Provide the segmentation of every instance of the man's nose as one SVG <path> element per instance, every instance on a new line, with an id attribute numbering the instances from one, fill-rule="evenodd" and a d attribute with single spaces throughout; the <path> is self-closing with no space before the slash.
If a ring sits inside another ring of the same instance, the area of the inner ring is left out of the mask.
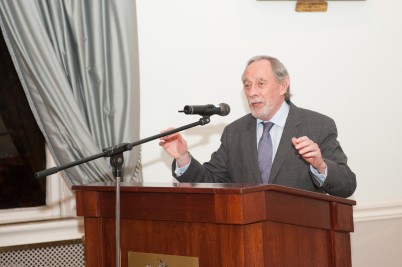
<path id="1" fill-rule="evenodd" d="M 253 96 L 257 94 L 257 92 L 255 84 L 250 84 L 246 91 L 246 94 L 249 96 Z"/>

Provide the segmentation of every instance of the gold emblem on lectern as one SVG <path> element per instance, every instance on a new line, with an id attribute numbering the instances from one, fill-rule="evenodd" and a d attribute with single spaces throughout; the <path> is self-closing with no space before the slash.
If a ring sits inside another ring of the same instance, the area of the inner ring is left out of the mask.
<path id="1" fill-rule="evenodd" d="M 158 258 L 157 260 L 158 262 L 158 267 L 168 267 L 168 263 L 163 261 L 162 260 Z M 146 265 L 144 266 L 146 267 L 153 267 L 152 265 L 148 264 Z"/>

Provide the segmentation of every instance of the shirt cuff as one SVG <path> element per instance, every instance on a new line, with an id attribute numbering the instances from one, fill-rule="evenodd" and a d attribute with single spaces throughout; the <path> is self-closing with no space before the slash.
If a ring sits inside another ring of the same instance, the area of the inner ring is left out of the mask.
<path id="1" fill-rule="evenodd" d="M 315 168 L 310 165 L 310 170 L 313 175 L 313 176 L 319 184 L 321 187 L 322 185 L 325 181 L 327 176 L 327 165 L 325 169 L 325 174 L 320 174 Z"/>
<path id="2" fill-rule="evenodd" d="M 188 164 L 182 167 L 179 167 L 176 161 L 176 166 L 175 171 L 174 171 L 177 177 L 181 176 L 188 168 L 191 162 L 191 160 Z"/>

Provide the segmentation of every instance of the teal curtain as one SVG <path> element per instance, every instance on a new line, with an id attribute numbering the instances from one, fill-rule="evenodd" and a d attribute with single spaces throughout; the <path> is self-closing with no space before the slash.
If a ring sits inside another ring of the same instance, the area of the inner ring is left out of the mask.
<path id="1" fill-rule="evenodd" d="M 139 139 L 139 78 L 138 45 L 135 1 L 131 0 L 10 0 L 0 0 L 0 26 L 34 116 L 45 138 L 52 155 L 58 166 L 100 153 L 105 148 L 123 143 L 130 143 Z M 108 157 L 91 161 L 91 162 L 67 169 L 61 173 L 69 185 L 90 183 L 104 181 L 114 181 Z M 123 181 L 142 181 L 140 157 L 140 148 L 136 147 L 124 153 Z"/>

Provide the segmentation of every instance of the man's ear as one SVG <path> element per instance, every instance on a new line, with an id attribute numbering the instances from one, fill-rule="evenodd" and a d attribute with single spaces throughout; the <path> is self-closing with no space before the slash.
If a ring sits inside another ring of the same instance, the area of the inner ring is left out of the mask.
<path id="1" fill-rule="evenodd" d="M 280 86 L 280 91 L 281 95 L 285 95 L 289 87 L 290 83 L 290 82 L 289 78 L 285 78 L 280 84 L 281 88 Z"/>

